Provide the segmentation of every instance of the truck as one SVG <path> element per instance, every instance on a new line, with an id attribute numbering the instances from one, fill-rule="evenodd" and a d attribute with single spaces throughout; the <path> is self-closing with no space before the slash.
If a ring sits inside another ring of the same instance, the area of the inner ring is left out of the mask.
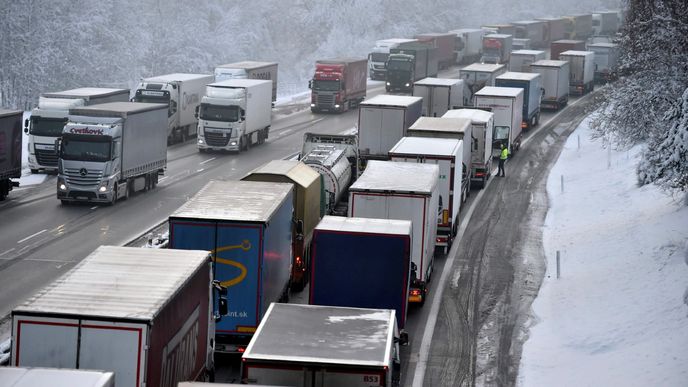
<path id="1" fill-rule="evenodd" d="M 514 38 L 512 42 L 512 52 L 518 50 L 529 50 L 531 47 L 531 40 L 529 39 L 518 38 Z"/>
<path id="2" fill-rule="evenodd" d="M 401 377 L 401 365 L 399 345 L 407 343 L 407 335 L 399 332 L 394 310 L 274 303 L 270 307 L 254 338 L 242 356 L 241 367 L 241 380 L 243 384 L 324 387 L 342 387 L 399 386 Z"/>
<path id="3" fill-rule="evenodd" d="M 588 38 L 593 35 L 592 20 L 592 14 L 578 14 L 574 15 L 561 16 L 565 19 L 565 38 L 573 40 L 581 40 L 585 41 Z M 553 59 L 557 57 L 551 56 Z"/>
<path id="4" fill-rule="evenodd" d="M 141 79 L 136 87 L 133 99 L 134 102 L 155 103 L 161 103 L 168 106 L 168 143 L 184 142 L 189 138 L 196 136 L 198 120 L 195 113 L 205 90 L 206 85 L 214 82 L 214 76 L 210 74 L 196 74 L 175 73 Z"/>
<path id="5" fill-rule="evenodd" d="M 585 50 L 585 41 L 581 40 L 576 40 L 564 39 L 560 40 L 551 42 L 550 47 L 550 56 L 551 60 L 559 60 L 559 56 L 562 52 L 570 50 Z"/>
<path id="6" fill-rule="evenodd" d="M 437 49 L 428 43 L 414 42 L 416 43 L 404 43 L 390 50 L 390 54 L 387 61 L 386 88 L 387 93 L 391 91 L 408 93 L 412 92 L 414 82 L 427 77 L 437 77 L 438 67 Z"/>
<path id="7" fill-rule="evenodd" d="M 545 42 L 548 43 L 553 41 L 560 40 L 565 38 L 565 19 L 561 17 L 544 17 L 542 18 L 536 18 L 536 20 L 544 21 L 546 23 L 545 28 Z"/>
<path id="8" fill-rule="evenodd" d="M 19 182 L 10 179 L 16 179 L 21 177 L 22 149 L 22 122 L 23 112 L 14 110 L 0 109 L 0 201 L 4 200 L 12 189 L 19 186 Z"/>
<path id="9" fill-rule="evenodd" d="M 541 109 L 545 109 L 558 110 L 567 105 L 569 93 L 569 62 L 556 60 L 541 60 L 531 64 L 531 72 L 542 75 L 542 86 L 544 90 L 541 102 Z"/>
<path id="10" fill-rule="evenodd" d="M 516 72 L 522 72 L 526 73 L 531 72 L 530 65 L 534 62 L 546 59 L 546 52 L 539 50 L 515 50 L 517 51 L 512 51 L 509 63 L 509 71 Z"/>
<path id="11" fill-rule="evenodd" d="M 595 57 L 595 53 L 591 51 L 580 51 L 570 50 L 561 53 L 558 59 L 569 62 L 570 67 L 569 78 L 569 95 L 583 95 L 592 91 L 594 87 Z"/>
<path id="12" fill-rule="evenodd" d="M 598 36 L 614 36 L 618 32 L 619 28 L 619 19 L 617 11 L 599 11 L 592 14 L 592 23 L 593 35 Z"/>
<path id="13" fill-rule="evenodd" d="M 595 83 L 603 84 L 615 79 L 618 65 L 619 52 L 619 48 L 618 44 L 612 43 L 594 43 L 588 45 L 587 50 L 594 52 L 594 79 Z"/>
<path id="14" fill-rule="evenodd" d="M 24 387 L 47 386 L 47 385 L 61 387 L 115 387 L 115 380 L 114 373 L 101 371 L 48 368 L 3 367 L 0 367 L 0 386 L 7 387 Z"/>
<path id="15" fill-rule="evenodd" d="M 422 115 L 422 97 L 412 96 L 378 95 L 361 104 L 359 111 L 358 124 L 358 137 L 359 155 L 363 163 L 370 159 L 386 159 L 388 152 L 394 144 L 406 134 L 406 130 Z M 357 172 L 359 176 L 363 169 L 362 165 Z"/>
<path id="16" fill-rule="evenodd" d="M 483 36 L 483 54 L 481 58 L 481 63 L 501 64 L 509 62 L 510 54 L 512 50 L 513 35 L 501 34 L 491 34 Z"/>
<path id="17" fill-rule="evenodd" d="M 110 102 L 124 102 L 129 101 L 129 89 L 101 88 L 89 88 L 80 88 L 57 92 L 42 93 L 39 97 L 38 106 L 31 111 L 30 118 L 24 121 L 24 132 L 28 134 L 28 164 L 32 173 L 38 173 L 39 171 L 56 172 L 58 164 L 58 154 L 55 148 L 55 142 L 62 134 L 63 128 L 66 123 L 70 108 Z"/>
<path id="18" fill-rule="evenodd" d="M 224 151 L 239 152 L 248 150 L 251 146 L 262 144 L 268 139 L 271 122 L 271 82 L 267 80 L 245 79 L 230 79 L 209 84 L 195 114 L 198 120 L 197 139 L 197 147 L 200 152 L 215 151 Z"/>
<path id="19" fill-rule="evenodd" d="M 313 239 L 313 261 L 308 304 L 317 305 L 383 309 L 392 309 L 396 311 L 398 327 L 404 329 L 407 314 L 409 285 L 411 267 L 412 225 L 410 221 L 400 220 L 325 216 L 315 229 Z M 342 275 L 350 272 L 353 275 Z"/>
<path id="20" fill-rule="evenodd" d="M 423 97 L 421 115 L 432 117 L 437 117 L 441 116 L 448 110 L 468 105 L 471 93 L 466 84 L 463 80 L 456 79 L 434 78 L 425 78 L 415 83 L 413 89 L 413 96 Z"/>
<path id="21" fill-rule="evenodd" d="M 384 81 L 386 78 L 386 63 L 391 49 L 396 47 L 403 43 L 417 42 L 417 39 L 396 38 L 386 39 L 376 41 L 376 43 L 368 57 L 369 73 L 370 80 L 380 80 Z"/>
<path id="22" fill-rule="evenodd" d="M 422 306 L 426 299 L 434 267 L 434 255 L 437 230 L 437 220 L 439 204 L 439 166 L 431 164 L 422 164 L 372 160 L 359 178 L 349 187 L 349 202 L 348 217 L 407 220 L 413 223 L 413 243 L 410 286 L 408 302 Z"/>
<path id="23" fill-rule="evenodd" d="M 171 386 L 180 381 L 212 377 L 214 370 L 212 343 L 213 325 L 217 316 L 213 315 L 213 276 L 208 252 L 166 249 L 144 249 L 133 247 L 100 246 L 64 275 L 11 311 L 12 336 L 11 365 L 19 367 L 48 367 L 106 371 L 115 373 L 115 387 L 128 386 Z"/>
<path id="24" fill-rule="evenodd" d="M 461 109 L 451 110 L 444 114 L 443 118 L 463 118 L 471 120 L 471 131 L 473 140 L 472 142 L 470 179 L 472 184 L 475 183 L 481 189 L 485 187 L 492 170 L 492 140 L 494 125 L 494 114 L 489 110 L 473 109 Z"/>
<path id="25" fill-rule="evenodd" d="M 323 190 L 322 178 L 318 172 L 299 160 L 273 160 L 255 169 L 242 178 L 242 181 L 256 181 L 282 183 L 291 183 L 294 187 L 293 201 L 294 219 L 298 226 L 292 236 L 293 261 L 291 265 L 290 283 L 293 289 L 302 290 L 309 281 L 311 257 L 311 241 L 313 237 L 313 232 L 325 211 L 321 198 Z"/>
<path id="26" fill-rule="evenodd" d="M 504 23 L 506 24 L 495 24 L 481 25 L 481 29 L 485 30 L 488 33 L 514 35 L 516 31 L 516 27 L 512 24 Z"/>
<path id="27" fill-rule="evenodd" d="M 507 72 L 497 77 L 495 86 L 500 87 L 514 87 L 523 89 L 523 108 L 521 128 L 525 130 L 532 128 L 538 125 L 540 120 L 540 106 L 543 93 L 542 83 L 541 85 L 542 78 L 539 73 L 531 73 Z"/>
<path id="28" fill-rule="evenodd" d="M 455 44 L 456 64 L 466 64 L 479 61 L 482 55 L 482 39 L 485 34 L 485 31 L 481 29 L 460 29 L 449 31 L 451 33 L 455 34 Z"/>
<path id="29" fill-rule="evenodd" d="M 438 67 L 440 69 L 444 69 L 453 65 L 456 60 L 454 49 L 455 49 L 455 34 L 449 32 L 445 33 L 428 33 L 418 34 L 414 37 L 420 42 L 430 43 L 436 50 L 436 55 Z"/>
<path id="30" fill-rule="evenodd" d="M 459 70 L 459 78 L 466 83 L 471 93 L 471 96 L 469 102 L 472 106 L 473 102 L 474 94 L 484 87 L 487 86 L 494 86 L 495 81 L 497 76 L 502 74 L 507 71 L 506 65 L 502 64 L 488 64 L 474 63 Z"/>
<path id="31" fill-rule="evenodd" d="M 231 63 L 217 66 L 214 70 L 214 81 L 218 82 L 230 79 L 248 79 L 267 80 L 272 82 L 272 102 L 275 102 L 277 97 L 278 69 L 278 63 L 274 62 L 246 61 Z"/>
<path id="32" fill-rule="evenodd" d="M 273 183 L 246 181 L 221 181 L 211 180 L 188 201 L 169 216 L 169 247 L 173 249 L 185 249 L 210 251 L 216 280 L 227 289 L 227 297 L 231 300 L 231 309 L 225 317 L 215 325 L 215 352 L 238 354 L 245 349 L 271 302 L 287 301 L 292 258 L 293 206 L 293 185 L 286 183 Z M 217 311 L 219 307 L 217 301 L 214 305 Z"/>
<path id="33" fill-rule="evenodd" d="M 345 194 L 354 176 L 357 176 L 357 168 L 360 162 L 358 150 L 358 138 L 356 134 L 346 135 L 338 135 L 311 133 L 305 133 L 304 142 L 300 156 L 300 160 L 320 174 L 323 182 L 323 200 L 325 204 L 325 213 L 332 215 L 347 216 L 347 202 L 348 198 Z"/>
<path id="34" fill-rule="evenodd" d="M 407 132 L 407 137 L 418 137 L 463 140 L 462 153 L 459 157 L 461 168 L 456 170 L 458 179 L 450 183 L 452 193 L 458 193 L 456 197 L 460 203 L 465 203 L 470 193 L 470 175 L 472 158 L 471 154 L 474 147 L 471 122 L 467 119 L 454 117 L 452 113 L 459 110 L 450 110 L 441 117 L 421 117 L 411 126 Z M 450 176 L 440 170 L 440 177 Z M 432 152 L 434 149 L 425 149 L 424 152 Z M 454 209 L 458 214 L 459 208 L 458 205 Z M 454 187 L 454 182 L 458 182 L 460 185 Z M 442 225 L 441 219 L 437 219 Z"/>
<path id="35" fill-rule="evenodd" d="M 538 48 L 545 47 L 547 42 L 546 38 L 546 22 L 538 20 L 527 20 L 523 21 L 511 22 L 516 28 L 514 38 L 526 39 L 530 39 L 530 48 Z"/>
<path id="36" fill-rule="evenodd" d="M 311 91 L 311 112 L 329 111 L 341 113 L 357 106 L 365 99 L 367 88 L 367 60 L 356 58 L 337 58 L 329 60 L 317 60 L 314 75 L 308 84 Z"/>
<path id="37" fill-rule="evenodd" d="M 438 186 L 439 204 L 437 220 L 437 233 L 435 247 L 445 250 L 443 254 L 447 254 L 458 231 L 459 219 L 459 213 L 461 208 L 463 191 L 460 187 L 464 185 L 464 181 L 468 187 L 470 166 L 470 144 L 465 144 L 463 140 L 448 138 L 416 137 L 403 137 L 390 151 L 390 160 L 405 163 L 411 163 L 434 164 L 439 166 L 439 175 Z M 437 120 L 453 120 L 448 118 L 437 118 Z M 467 153 L 468 161 L 462 159 Z"/>
<path id="38" fill-rule="evenodd" d="M 167 163 L 167 106 L 162 104 L 126 102 L 113 102 L 70 109 L 67 123 L 57 145 L 59 157 L 57 183 L 57 198 L 64 204 L 79 201 L 113 204 L 120 198 L 126 199 L 136 191 L 144 191 L 156 188 L 159 175 L 164 173 Z"/>
<path id="39" fill-rule="evenodd" d="M 476 94 L 476 107 L 481 108 L 490 108 L 494 116 L 493 151 L 493 157 L 499 157 L 500 145 L 504 145 L 508 150 L 510 154 L 515 155 L 516 151 L 520 148 L 522 136 L 522 118 L 524 94 L 522 88 L 500 87 L 485 87 Z"/>

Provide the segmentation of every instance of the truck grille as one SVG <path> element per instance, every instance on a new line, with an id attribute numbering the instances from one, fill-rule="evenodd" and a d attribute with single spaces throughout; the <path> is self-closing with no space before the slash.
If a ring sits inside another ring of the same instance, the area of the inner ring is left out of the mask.
<path id="1" fill-rule="evenodd" d="M 204 135 L 207 145 L 211 146 L 215 146 L 222 147 L 227 146 L 230 138 L 230 135 L 225 136 L 221 133 L 205 131 Z"/>
<path id="2" fill-rule="evenodd" d="M 89 170 L 85 168 L 80 169 L 64 169 L 64 174 L 66 182 L 70 185 L 87 187 L 88 186 L 94 186 L 100 184 L 103 174 L 102 170 Z"/>
<path id="3" fill-rule="evenodd" d="M 330 94 L 318 94 L 317 99 L 317 105 L 322 106 L 333 106 L 335 101 L 334 95 Z"/>
<path id="4" fill-rule="evenodd" d="M 58 161 L 58 157 L 57 153 L 53 150 L 42 150 L 36 149 L 35 152 L 36 158 L 39 165 L 49 167 L 57 167 Z"/>

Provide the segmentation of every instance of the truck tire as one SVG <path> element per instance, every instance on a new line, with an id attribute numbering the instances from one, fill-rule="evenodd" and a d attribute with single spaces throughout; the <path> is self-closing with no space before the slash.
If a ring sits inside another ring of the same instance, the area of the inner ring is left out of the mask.
<path id="1" fill-rule="evenodd" d="M 117 200 L 118 192 L 118 185 L 116 182 L 113 188 L 113 193 L 111 201 L 107 204 L 110 205 L 110 206 L 115 204 Z"/>
<path id="2" fill-rule="evenodd" d="M 60 200 L 61 204 L 61 205 L 66 206 L 70 204 L 70 202 L 66 200 L 62 199 Z"/>

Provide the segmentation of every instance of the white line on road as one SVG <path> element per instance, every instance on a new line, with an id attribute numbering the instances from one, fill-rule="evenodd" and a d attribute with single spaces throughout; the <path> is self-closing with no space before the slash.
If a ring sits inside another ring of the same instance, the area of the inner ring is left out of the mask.
<path id="1" fill-rule="evenodd" d="M 30 239 L 47 231 L 47 229 L 44 229 L 31 235 L 18 241 L 17 243 L 19 244 L 24 242 L 25 241 Z"/>
<path id="2" fill-rule="evenodd" d="M 202 165 L 216 159 L 216 157 L 212 157 L 212 158 L 205 160 L 199 163 L 201 165 Z"/>
<path id="3" fill-rule="evenodd" d="M 98 208 L 98 206 L 94 206 L 89 209 L 94 210 Z"/>
<path id="4" fill-rule="evenodd" d="M 158 179 L 159 182 L 168 178 L 170 176 L 165 176 L 163 177 Z"/>
<path id="5" fill-rule="evenodd" d="M 204 171 L 204 168 L 200 168 L 202 169 L 199 169 L 195 172 L 200 172 Z"/>
<path id="6" fill-rule="evenodd" d="M 0 253 L 0 257 L 1 257 L 15 250 L 15 248 L 9 248 L 11 249 L 4 251 L 6 252 Z"/>

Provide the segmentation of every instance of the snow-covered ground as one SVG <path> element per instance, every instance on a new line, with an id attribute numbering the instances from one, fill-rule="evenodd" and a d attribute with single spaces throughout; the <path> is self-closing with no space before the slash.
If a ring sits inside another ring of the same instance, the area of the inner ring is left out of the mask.
<path id="1" fill-rule="evenodd" d="M 570 137 L 548 180 L 547 187 L 550 205 L 543 233 L 547 270 L 540 292 L 533 305 L 534 316 L 529 338 L 524 347 L 518 381 L 521 386 L 688 386 L 688 207 L 681 205 L 681 198 L 668 196 L 653 186 L 637 187 L 635 169 L 639 156 L 639 146 L 627 152 L 610 152 L 589 139 L 589 119 L 586 119 Z M 557 278 L 556 251 L 561 251 L 561 277 Z"/>

